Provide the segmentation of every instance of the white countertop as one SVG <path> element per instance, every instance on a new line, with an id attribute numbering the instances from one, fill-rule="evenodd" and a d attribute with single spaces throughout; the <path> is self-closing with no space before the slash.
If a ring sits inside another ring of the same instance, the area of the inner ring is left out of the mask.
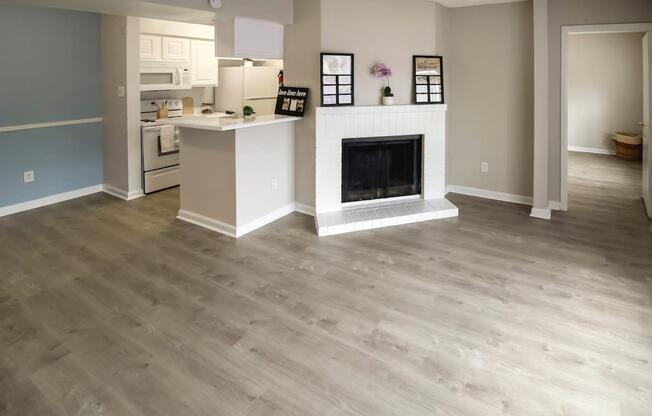
<path id="1" fill-rule="evenodd" d="M 300 117 L 280 115 L 260 115 L 252 120 L 245 120 L 241 118 L 228 118 L 217 116 L 186 116 L 178 118 L 166 119 L 157 120 L 162 124 L 166 124 L 173 125 L 184 128 L 191 128 L 204 130 L 221 131 L 226 131 L 254 127 L 300 120 Z"/>

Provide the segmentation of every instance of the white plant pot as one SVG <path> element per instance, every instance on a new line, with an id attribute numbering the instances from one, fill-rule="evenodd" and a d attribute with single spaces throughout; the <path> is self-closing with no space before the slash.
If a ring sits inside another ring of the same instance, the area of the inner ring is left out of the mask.
<path id="1" fill-rule="evenodd" d="M 388 97 L 384 96 L 383 95 L 382 100 L 383 105 L 390 106 L 394 104 L 394 97 L 392 96 Z"/>

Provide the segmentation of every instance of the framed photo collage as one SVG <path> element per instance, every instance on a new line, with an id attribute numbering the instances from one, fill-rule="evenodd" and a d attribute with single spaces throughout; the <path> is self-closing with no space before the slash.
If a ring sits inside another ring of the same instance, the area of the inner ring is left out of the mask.
<path id="1" fill-rule="evenodd" d="M 321 106 L 350 106 L 354 105 L 354 79 L 353 75 L 354 65 L 354 54 L 327 53 L 321 53 Z"/>
<path id="2" fill-rule="evenodd" d="M 444 103 L 443 77 L 443 65 L 441 56 L 413 56 L 414 100 L 415 104 L 440 104 Z"/>

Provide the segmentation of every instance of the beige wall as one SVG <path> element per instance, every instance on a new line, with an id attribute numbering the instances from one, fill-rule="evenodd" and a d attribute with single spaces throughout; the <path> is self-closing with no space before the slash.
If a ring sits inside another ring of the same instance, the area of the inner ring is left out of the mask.
<path id="1" fill-rule="evenodd" d="M 295 198 L 298 203 L 314 207 L 315 195 L 315 107 L 320 105 L 319 86 L 319 56 L 321 49 L 321 0 L 301 0 L 296 2 L 294 9 L 295 21 L 294 25 L 286 25 L 284 39 L 284 72 L 286 85 L 307 87 L 311 90 L 304 118 L 295 124 L 295 170 L 296 174 L 295 189 Z"/>
<path id="2" fill-rule="evenodd" d="M 447 94 L 450 83 L 448 75 L 450 68 L 449 52 L 450 34 L 450 9 L 444 6 L 439 3 L 435 2 L 435 54 L 443 56 L 444 81 L 444 92 Z M 450 121 L 450 113 L 446 112 L 446 160 L 450 160 L 450 142 L 448 132 Z M 446 163 L 446 171 L 447 183 L 448 185 L 450 174 L 450 164 Z M 449 99 L 446 95 L 445 100 Z"/>
<path id="3" fill-rule="evenodd" d="M 294 122 L 268 125 L 258 128 L 245 128 L 236 131 L 235 145 L 236 187 L 237 226 L 245 225 L 292 205 L 295 201 L 295 155 L 295 129 Z"/>
<path id="4" fill-rule="evenodd" d="M 549 49 L 550 53 L 549 66 L 550 75 L 549 96 L 549 138 L 549 178 L 548 182 L 550 199 L 554 201 L 560 201 L 561 132 L 560 128 L 561 110 L 561 96 L 560 92 L 561 78 L 561 26 L 566 25 L 632 23 L 643 22 L 652 22 L 652 0 L 549 0 Z"/>
<path id="5" fill-rule="evenodd" d="M 394 72 L 391 82 L 396 104 L 410 104 L 412 92 L 412 56 L 416 54 L 432 55 L 435 51 L 435 3 L 427 0 L 402 0 L 399 7 L 395 0 L 327 0 L 322 2 L 322 49 L 326 52 L 347 52 L 355 54 L 355 105 L 381 105 L 382 89 L 385 85 L 384 81 L 373 78 L 369 72 L 370 66 L 380 62 L 387 64 Z"/>
<path id="6" fill-rule="evenodd" d="M 117 87 L 126 85 L 126 59 L 125 44 L 126 19 L 124 16 L 102 15 L 101 22 L 101 66 L 103 94 L 103 133 L 104 183 L 125 191 L 129 188 L 128 174 L 127 125 L 126 121 L 127 115 L 127 102 L 125 97 L 118 97 L 116 93 Z"/>
<path id="7" fill-rule="evenodd" d="M 533 149 L 533 77 L 532 2 L 520 2 L 507 4 L 449 9 L 448 60 L 447 83 L 447 98 L 449 115 L 448 146 L 449 184 L 525 196 L 532 196 Z M 489 173 L 481 173 L 481 161 L 489 162 Z"/>
<path id="8" fill-rule="evenodd" d="M 568 147 L 581 147 L 602 150 L 613 150 L 612 133 L 616 131 L 624 131 L 639 132 L 638 122 L 642 120 L 643 108 L 642 51 L 642 34 L 629 33 L 625 34 L 581 34 L 568 36 Z"/>
<path id="9" fill-rule="evenodd" d="M 237 218 L 236 191 L 236 130 L 216 132 L 194 129 L 180 128 L 183 149 L 180 153 L 181 172 L 180 209 L 215 219 L 232 226 L 236 225 Z"/>
<path id="10" fill-rule="evenodd" d="M 138 194 L 142 189 L 142 171 L 141 166 L 139 90 L 139 18 L 103 14 L 101 23 L 103 110 L 103 141 L 104 183 L 131 194 Z M 125 97 L 119 97 L 116 92 L 119 86 L 125 87 Z"/>

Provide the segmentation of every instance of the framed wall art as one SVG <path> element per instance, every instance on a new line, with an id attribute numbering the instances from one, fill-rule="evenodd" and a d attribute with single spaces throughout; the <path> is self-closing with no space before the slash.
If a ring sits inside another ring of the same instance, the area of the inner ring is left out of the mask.
<path id="1" fill-rule="evenodd" d="M 442 56 L 429 56 L 415 55 L 413 58 L 414 104 L 442 104 L 445 102 L 444 97 L 443 67 Z"/>
<path id="2" fill-rule="evenodd" d="M 345 53 L 321 53 L 321 95 L 321 106 L 350 106 L 354 105 L 354 78 L 353 74 L 354 68 L 354 55 Z"/>
<path id="3" fill-rule="evenodd" d="M 305 111 L 308 95 L 308 88 L 296 87 L 286 87 L 284 86 L 279 88 L 275 110 L 275 114 L 303 117 Z"/>

